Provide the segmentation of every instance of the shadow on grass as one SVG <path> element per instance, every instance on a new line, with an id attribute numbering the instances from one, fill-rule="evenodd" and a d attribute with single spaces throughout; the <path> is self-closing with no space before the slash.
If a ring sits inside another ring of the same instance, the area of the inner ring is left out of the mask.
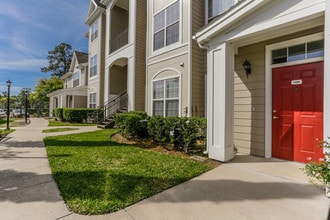
<path id="1" fill-rule="evenodd" d="M 115 142 L 108 140 L 110 141 L 87 141 L 81 140 L 83 141 L 71 140 L 67 140 L 49 139 L 45 139 L 44 141 L 46 146 L 52 146 L 67 147 L 65 146 L 74 147 L 99 147 L 110 146 L 108 147 L 115 146 L 129 146 L 131 145 L 123 144 Z"/>
<path id="2" fill-rule="evenodd" d="M 64 199 L 72 210 L 81 214 L 97 214 L 113 212 L 124 208 L 139 201 L 152 196 L 182 182 L 188 179 L 176 178 L 178 179 L 149 177 L 134 175 L 129 175 L 113 173 L 110 174 L 105 171 L 94 172 L 91 171 L 87 172 L 60 172 L 53 175 L 58 185 Z M 168 193 L 154 200 L 158 203 L 184 203 L 205 201 L 216 202 L 225 202 L 260 201 L 284 199 L 289 198 L 300 199 L 313 198 L 321 195 L 323 192 L 317 189 L 312 190 L 310 185 L 288 182 L 253 182 L 225 179 L 227 180 L 206 180 L 194 179 L 173 189 L 173 193 Z M 90 202 L 92 207 L 98 207 L 98 210 L 85 208 L 75 209 L 83 204 L 85 205 Z"/>

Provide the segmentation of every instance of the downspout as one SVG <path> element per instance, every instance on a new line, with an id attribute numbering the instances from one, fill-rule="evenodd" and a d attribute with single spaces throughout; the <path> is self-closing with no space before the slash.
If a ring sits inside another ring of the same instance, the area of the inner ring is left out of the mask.
<path id="1" fill-rule="evenodd" d="M 208 46 L 207 46 L 201 42 L 200 43 L 199 41 L 198 46 L 202 49 L 208 50 Z M 207 142 L 206 144 L 206 150 L 202 153 L 206 155 L 209 153 L 209 148 Z M 196 40 L 196 36 L 194 34 L 192 37 L 193 40 Z"/>

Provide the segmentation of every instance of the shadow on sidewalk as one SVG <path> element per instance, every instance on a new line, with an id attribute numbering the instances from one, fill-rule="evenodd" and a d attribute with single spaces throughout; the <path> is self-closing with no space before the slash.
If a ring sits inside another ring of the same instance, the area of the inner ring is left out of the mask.
<path id="1" fill-rule="evenodd" d="M 62 201 L 56 186 L 53 179 L 52 175 L 48 174 L 38 174 L 30 172 L 18 172 L 14 170 L 4 170 L 0 172 L 0 202 L 8 201 L 16 203 L 36 202 L 40 201 L 47 202 L 55 202 Z"/>

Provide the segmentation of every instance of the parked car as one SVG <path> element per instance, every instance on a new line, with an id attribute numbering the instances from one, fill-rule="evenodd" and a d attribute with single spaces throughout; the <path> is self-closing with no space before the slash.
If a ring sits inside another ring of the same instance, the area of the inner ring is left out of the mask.
<path id="1" fill-rule="evenodd" d="M 19 109 L 14 109 L 12 112 L 12 117 L 25 117 L 25 110 L 21 109 L 23 110 Z M 29 113 L 27 113 L 28 118 L 29 117 Z"/>
<path id="2" fill-rule="evenodd" d="M 6 112 L 2 109 L 0 109 L 0 118 L 2 118 L 6 117 Z"/>

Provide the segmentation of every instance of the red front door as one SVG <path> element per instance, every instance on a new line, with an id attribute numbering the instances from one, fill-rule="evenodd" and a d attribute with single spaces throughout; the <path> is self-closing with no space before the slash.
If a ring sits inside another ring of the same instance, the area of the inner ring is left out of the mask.
<path id="1" fill-rule="evenodd" d="M 274 157 L 302 162 L 308 162 L 308 158 L 312 158 L 312 160 L 317 161 L 323 156 L 323 150 L 318 146 L 323 139 L 323 66 L 323 62 L 314 63 L 286 67 L 276 68 L 273 69 L 273 83 L 272 98 L 273 102 L 272 111 L 272 156 Z"/>

